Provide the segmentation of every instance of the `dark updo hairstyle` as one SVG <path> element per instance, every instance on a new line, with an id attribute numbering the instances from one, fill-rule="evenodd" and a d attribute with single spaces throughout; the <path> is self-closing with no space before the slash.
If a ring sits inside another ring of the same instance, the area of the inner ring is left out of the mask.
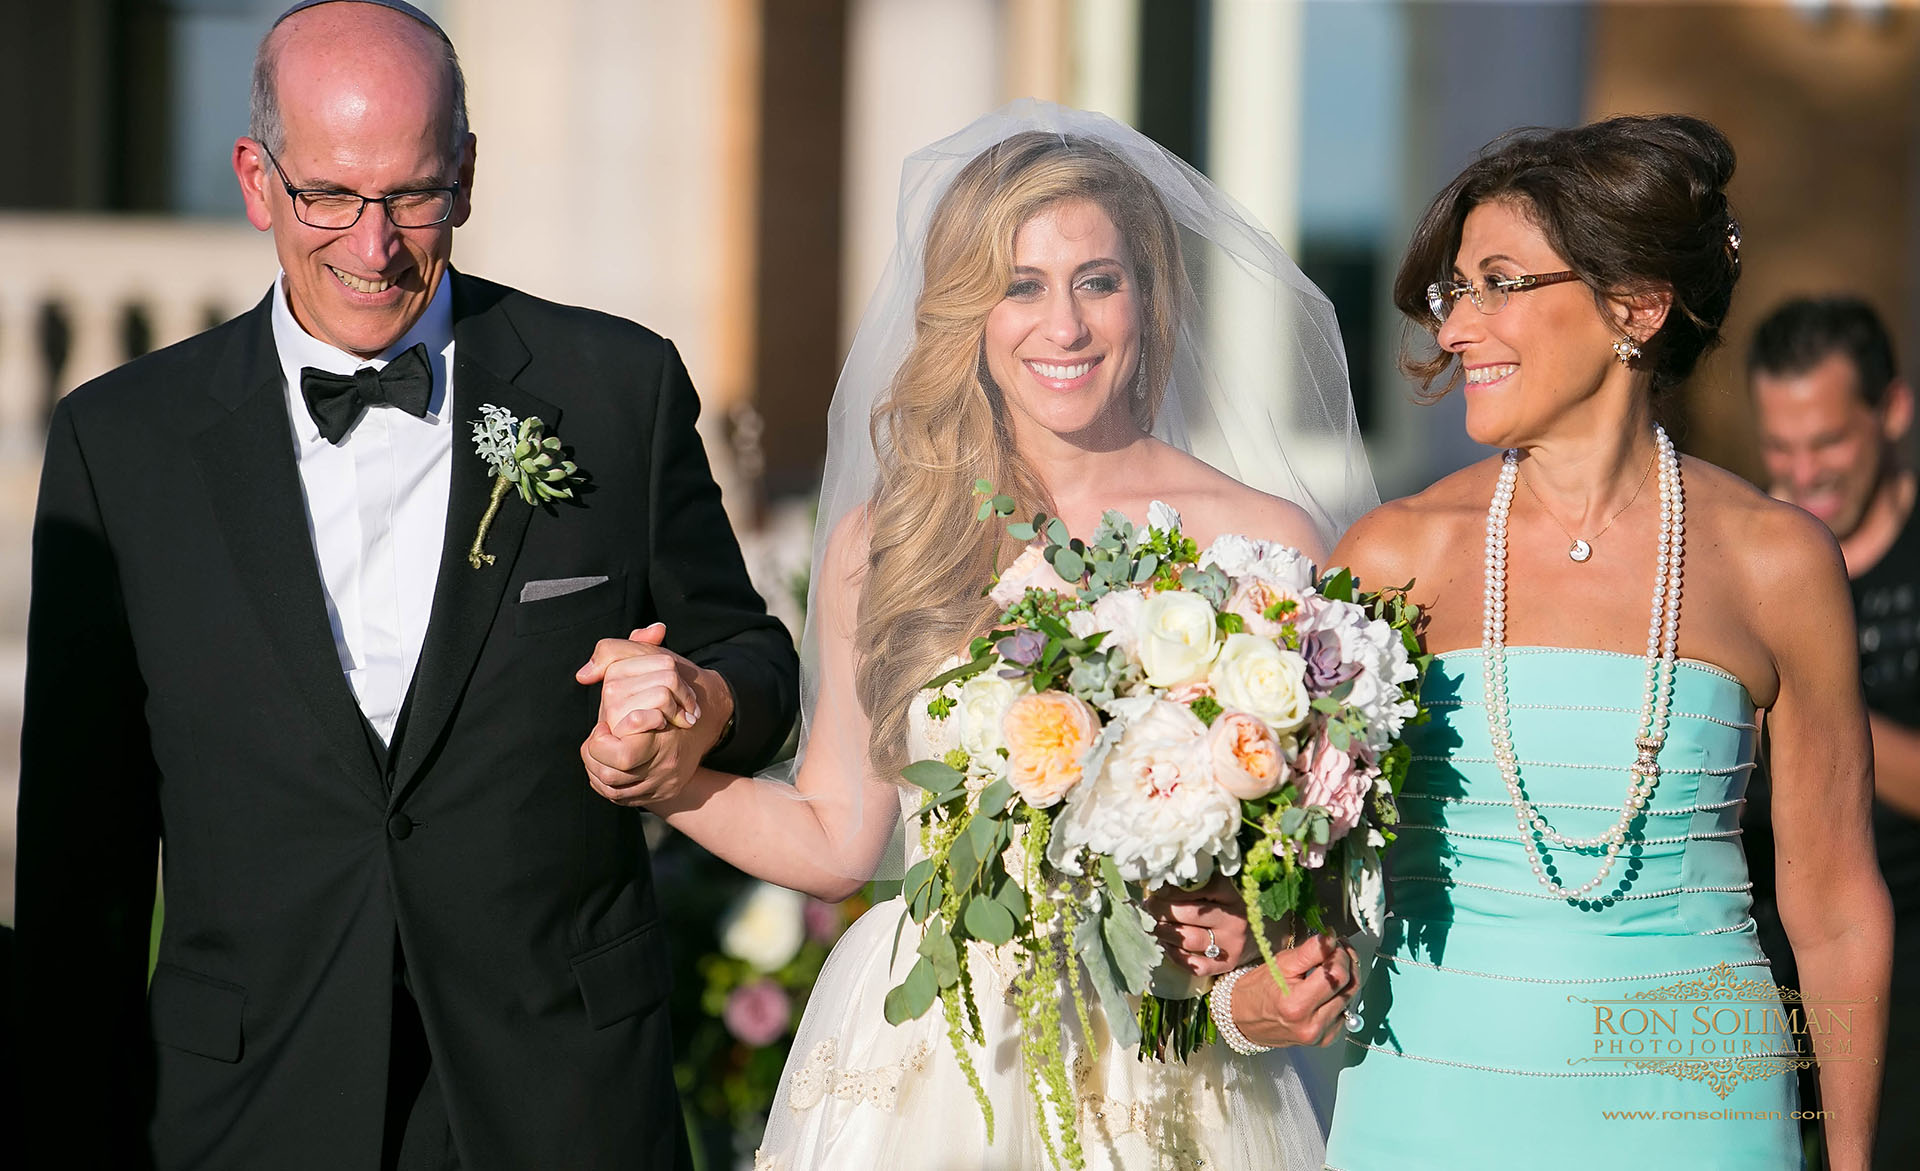
<path id="1" fill-rule="evenodd" d="M 1653 391 L 1662 392 L 1684 380 L 1704 353 L 1717 345 L 1738 272 L 1737 225 L 1724 191 L 1735 169 L 1735 153 L 1725 136 L 1705 120 L 1682 115 L 1621 116 L 1570 129 L 1521 128 L 1495 140 L 1435 198 L 1416 228 L 1392 290 L 1395 307 L 1430 334 L 1438 331 L 1425 298 L 1428 284 L 1450 278 L 1468 213 L 1478 204 L 1509 199 L 1538 226 L 1551 246 L 1593 291 L 1603 314 L 1606 298 L 1671 291 L 1672 305 L 1661 328 L 1642 344 L 1635 368 L 1651 370 Z M 1407 351 L 1401 365 L 1432 394 L 1434 381 L 1457 365 L 1449 351 L 1427 356 Z M 1435 397 L 1455 385 L 1452 376 Z"/>

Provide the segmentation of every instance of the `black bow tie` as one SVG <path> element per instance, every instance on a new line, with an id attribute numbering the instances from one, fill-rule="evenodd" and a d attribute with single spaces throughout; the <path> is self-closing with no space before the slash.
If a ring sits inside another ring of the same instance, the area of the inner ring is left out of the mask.
<path id="1" fill-rule="evenodd" d="M 337 375 L 308 366 L 301 370 L 301 389 L 310 413 L 322 436 L 335 446 L 340 443 L 367 405 L 389 404 L 419 418 L 426 414 L 432 391 L 431 368 L 425 343 L 419 343 L 389 361 L 382 370 L 365 365 L 351 375 Z"/>

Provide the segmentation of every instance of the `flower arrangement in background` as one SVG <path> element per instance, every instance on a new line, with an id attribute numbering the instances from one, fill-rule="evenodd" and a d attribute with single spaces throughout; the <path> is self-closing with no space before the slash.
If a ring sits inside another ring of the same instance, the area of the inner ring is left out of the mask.
<path id="1" fill-rule="evenodd" d="M 691 963 L 677 953 L 673 1019 L 677 1082 L 696 1148 L 696 1165 L 718 1169 L 732 1166 L 739 1152 L 751 1152 L 757 1145 L 805 1002 L 835 941 L 869 904 L 862 896 L 835 905 L 753 879 L 712 858 L 687 839 L 675 835 L 662 842 L 656 854 L 670 936 L 677 950 L 692 949 Z"/>

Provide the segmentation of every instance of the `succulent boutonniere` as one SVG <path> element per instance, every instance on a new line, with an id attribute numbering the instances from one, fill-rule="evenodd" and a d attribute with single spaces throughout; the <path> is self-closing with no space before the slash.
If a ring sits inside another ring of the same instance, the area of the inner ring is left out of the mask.
<path id="1" fill-rule="evenodd" d="M 516 486 L 524 502 L 536 506 L 561 498 L 572 498 L 576 464 L 563 458 L 562 443 L 558 436 L 543 435 L 544 424 L 537 416 L 518 421 L 506 408 L 487 403 L 481 407 L 482 419 L 472 424 L 475 449 L 489 464 L 489 475 L 495 479 L 490 499 L 469 552 L 469 564 L 475 568 L 493 564 L 496 558 L 482 550 L 486 535 L 508 491 Z"/>

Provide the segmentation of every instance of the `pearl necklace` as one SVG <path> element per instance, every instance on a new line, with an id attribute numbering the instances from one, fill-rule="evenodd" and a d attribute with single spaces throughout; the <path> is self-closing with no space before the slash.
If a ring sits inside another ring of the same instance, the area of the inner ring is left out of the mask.
<path id="1" fill-rule="evenodd" d="M 1625 841 L 1627 828 L 1645 809 L 1661 774 L 1656 760 L 1664 739 L 1672 698 L 1679 618 L 1684 537 L 1684 494 L 1677 455 L 1665 431 L 1656 424 L 1654 433 L 1660 477 L 1661 524 L 1647 644 L 1645 691 L 1626 799 L 1612 827 L 1589 839 L 1569 837 L 1554 829 L 1522 790 L 1512 738 L 1506 683 L 1505 631 L 1508 524 L 1518 472 L 1518 451 L 1505 453 L 1486 524 L 1484 596 L 1482 643 L 1485 702 L 1493 753 L 1514 808 L 1522 842 L 1535 876 L 1556 899 L 1583 900 L 1606 881 Z M 1566 888 L 1546 872 L 1536 837 L 1568 850 L 1601 849 L 1605 855 L 1597 875 L 1577 888 Z"/>

